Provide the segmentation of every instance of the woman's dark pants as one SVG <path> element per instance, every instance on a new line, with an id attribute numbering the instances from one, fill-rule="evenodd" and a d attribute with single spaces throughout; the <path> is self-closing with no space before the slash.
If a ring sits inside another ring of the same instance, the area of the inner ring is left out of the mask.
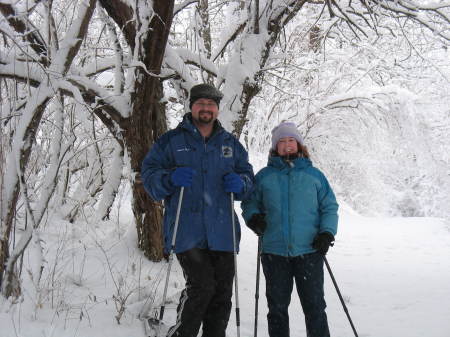
<path id="1" fill-rule="evenodd" d="M 266 280 L 266 294 L 269 311 L 268 316 L 269 337 L 289 337 L 289 323 L 288 308 L 290 303 L 294 280 L 295 280 L 297 291 L 303 310 L 305 318 L 307 337 L 329 337 L 330 335 L 325 311 L 326 305 L 324 298 L 324 291 L 323 286 L 324 282 L 323 263 L 322 255 L 318 253 L 312 253 L 294 257 L 286 257 L 270 254 L 262 254 L 262 264 L 264 273 Z"/>

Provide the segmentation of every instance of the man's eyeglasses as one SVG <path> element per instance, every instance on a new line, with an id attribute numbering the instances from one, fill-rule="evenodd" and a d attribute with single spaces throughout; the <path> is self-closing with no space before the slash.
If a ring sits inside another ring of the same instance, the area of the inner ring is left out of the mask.
<path id="1" fill-rule="evenodd" d="M 212 108 L 216 107 L 216 103 L 213 102 L 209 103 L 196 102 L 193 104 L 199 107 L 208 108 Z"/>

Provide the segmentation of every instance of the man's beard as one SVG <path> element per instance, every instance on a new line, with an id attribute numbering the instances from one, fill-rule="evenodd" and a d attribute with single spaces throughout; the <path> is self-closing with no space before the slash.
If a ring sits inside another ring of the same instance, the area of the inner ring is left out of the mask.
<path id="1" fill-rule="evenodd" d="M 197 121 L 202 124 L 211 124 L 209 123 L 213 122 L 213 113 L 209 111 L 201 110 L 203 111 L 199 111 L 199 113 Z"/>

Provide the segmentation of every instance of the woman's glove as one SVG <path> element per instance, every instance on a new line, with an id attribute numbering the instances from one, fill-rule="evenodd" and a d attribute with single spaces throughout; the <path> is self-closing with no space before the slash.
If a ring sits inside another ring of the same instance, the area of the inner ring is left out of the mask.
<path id="1" fill-rule="evenodd" d="M 315 249 L 322 255 L 326 255 L 329 249 L 329 247 L 334 245 L 335 238 L 334 237 L 331 233 L 327 232 L 323 232 L 316 235 L 311 246 Z"/>
<path id="2" fill-rule="evenodd" d="M 248 221 L 247 225 L 256 235 L 261 236 L 264 232 L 267 226 L 267 224 L 265 220 L 265 214 L 257 213 L 258 214 L 253 214 L 249 221 Z"/>

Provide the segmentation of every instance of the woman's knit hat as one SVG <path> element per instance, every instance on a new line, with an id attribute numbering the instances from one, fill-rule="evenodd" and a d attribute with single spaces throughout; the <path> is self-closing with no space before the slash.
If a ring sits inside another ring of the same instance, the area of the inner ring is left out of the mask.
<path id="1" fill-rule="evenodd" d="M 297 128 L 295 124 L 291 122 L 282 122 L 276 127 L 272 130 L 272 149 L 276 151 L 277 145 L 277 144 L 281 138 L 292 137 L 296 139 L 301 145 L 304 145 L 303 139 Z"/>

